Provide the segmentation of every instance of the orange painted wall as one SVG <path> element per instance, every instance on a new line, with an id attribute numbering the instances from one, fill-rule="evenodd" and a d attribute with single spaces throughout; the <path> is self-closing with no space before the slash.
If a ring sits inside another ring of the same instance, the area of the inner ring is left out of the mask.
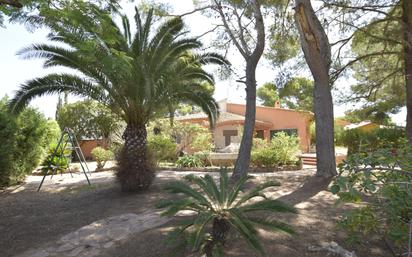
<path id="1" fill-rule="evenodd" d="M 279 108 L 258 106 L 256 108 L 256 119 L 258 120 L 271 122 L 273 124 L 271 130 L 284 129 L 297 129 L 302 151 L 308 152 L 310 147 L 310 133 L 309 128 L 313 115 L 309 112 L 291 110 Z M 245 115 L 245 105 L 229 103 L 226 104 L 227 111 L 233 113 L 241 115 Z"/>
<path id="2" fill-rule="evenodd" d="M 101 139 L 99 140 L 80 140 L 79 143 L 81 149 L 84 155 L 87 160 L 92 160 L 92 156 L 91 151 L 95 148 L 99 146 L 105 148 L 107 147 L 107 143 L 103 140 Z"/>

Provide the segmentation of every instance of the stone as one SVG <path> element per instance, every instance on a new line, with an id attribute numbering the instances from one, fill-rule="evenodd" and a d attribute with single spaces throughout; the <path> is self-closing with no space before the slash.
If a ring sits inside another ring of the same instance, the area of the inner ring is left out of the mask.
<path id="1" fill-rule="evenodd" d="M 119 240 L 125 239 L 128 235 L 129 233 L 128 229 L 122 228 L 112 228 L 107 231 L 107 236 L 114 240 L 118 241 Z"/>
<path id="2" fill-rule="evenodd" d="M 71 257 L 75 257 L 79 255 L 85 248 L 84 246 L 79 246 L 81 247 L 78 247 L 72 250 L 72 251 L 67 255 Z"/>
<path id="3" fill-rule="evenodd" d="M 106 231 L 102 230 L 96 233 L 91 234 L 87 236 L 83 237 L 83 242 L 87 243 L 94 242 L 106 242 L 110 240 L 110 238 L 105 234 L 107 234 Z"/>
<path id="4" fill-rule="evenodd" d="M 50 252 L 49 254 L 46 250 L 36 250 L 38 251 L 31 252 L 24 256 L 33 257 L 46 257 L 50 256 Z"/>
<path id="5" fill-rule="evenodd" d="M 70 243 L 65 243 L 67 244 L 64 244 L 57 248 L 56 252 L 60 253 L 62 252 L 69 251 L 75 248 L 76 246 Z"/>
<path id="6" fill-rule="evenodd" d="M 103 245 L 103 248 L 107 248 L 106 249 L 111 247 L 115 244 L 113 243 L 115 242 L 111 241 L 106 243 Z"/>
<path id="7" fill-rule="evenodd" d="M 60 241 L 63 242 L 68 242 L 73 240 L 78 237 L 78 232 L 76 231 L 77 232 L 73 232 L 66 235 L 60 238 Z"/>

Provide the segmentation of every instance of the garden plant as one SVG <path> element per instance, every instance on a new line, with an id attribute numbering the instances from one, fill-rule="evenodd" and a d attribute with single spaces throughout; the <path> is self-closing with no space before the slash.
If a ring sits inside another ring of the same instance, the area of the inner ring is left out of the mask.
<path id="1" fill-rule="evenodd" d="M 158 203 L 157 208 L 167 208 L 161 215 L 168 216 L 173 216 L 182 211 L 192 211 L 193 215 L 187 218 L 175 229 L 169 234 L 171 242 L 176 244 L 178 248 L 183 249 L 187 247 L 208 257 L 224 256 L 224 246 L 228 239 L 235 234 L 239 235 L 261 256 L 265 256 L 265 252 L 258 238 L 257 228 L 294 234 L 293 228 L 289 225 L 280 221 L 269 214 L 280 213 L 297 213 L 296 209 L 280 201 L 270 199 L 263 194 L 266 188 L 280 186 L 278 182 L 273 181 L 262 183 L 249 190 L 244 190 L 245 184 L 251 177 L 243 177 L 231 186 L 229 182 L 227 171 L 222 169 L 218 184 L 210 174 L 202 177 L 190 175 L 184 177 L 185 182 L 180 181 L 172 182 L 164 187 L 169 192 L 182 195 L 177 199 L 165 200 Z"/>
<path id="2" fill-rule="evenodd" d="M 343 216 L 339 223 L 341 227 L 345 228 L 349 234 L 348 239 L 353 242 L 359 242 L 361 238 L 371 234 L 380 235 L 393 241 L 401 248 L 398 249 L 402 255 L 408 250 L 408 243 L 410 246 L 411 238 L 410 231 L 412 227 L 412 149 L 409 145 L 397 149 L 391 148 L 383 148 L 370 153 L 353 154 L 339 166 L 339 174 L 331 188 L 331 191 L 339 196 L 341 202 L 352 202 L 358 204 L 357 208 Z M 411 255 L 411 250 L 409 246 L 409 251 Z"/>
<path id="3" fill-rule="evenodd" d="M 218 113 L 218 107 L 210 92 L 204 89 L 204 83 L 214 85 L 214 77 L 201 67 L 205 64 L 229 64 L 220 54 L 197 51 L 203 46 L 197 38 L 184 38 L 184 24 L 181 18 L 175 17 L 162 22 L 155 31 L 153 10 L 148 11 L 144 20 L 137 9 L 134 18 L 137 32 L 132 35 L 129 18 L 121 15 L 122 27 L 117 26 L 116 17 L 109 12 L 100 9 L 92 4 L 84 9 L 77 1 L 64 7 L 76 10 L 76 16 L 62 16 L 47 23 L 54 30 L 49 36 L 50 41 L 63 43 L 67 46 L 57 46 L 53 44 L 39 44 L 30 46 L 20 51 L 19 55 L 25 58 L 46 58 L 45 67 L 63 66 L 78 72 L 76 73 L 54 73 L 28 81 L 16 93 L 10 104 L 10 109 L 16 113 L 20 112 L 33 98 L 44 95 L 64 92 L 93 99 L 103 104 L 125 121 L 126 127 L 123 134 L 124 146 L 119 158 L 118 178 L 123 191 L 139 191 L 150 186 L 154 177 L 154 170 L 147 161 L 147 136 L 146 125 L 151 119 L 167 113 L 170 107 L 182 101 L 188 101 L 199 106 L 209 116 L 211 127 L 215 124 Z"/>

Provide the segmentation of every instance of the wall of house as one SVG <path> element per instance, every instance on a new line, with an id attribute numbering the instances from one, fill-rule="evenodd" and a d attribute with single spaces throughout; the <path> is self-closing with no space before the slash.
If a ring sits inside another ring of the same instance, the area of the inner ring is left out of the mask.
<path id="1" fill-rule="evenodd" d="M 79 145 L 84 155 L 87 160 L 92 160 L 93 158 L 91 152 L 94 148 L 98 147 L 98 146 L 106 148 L 107 147 L 107 143 L 103 140 L 99 139 L 101 140 L 81 140 L 79 141 Z"/>
<path id="2" fill-rule="evenodd" d="M 258 120 L 271 122 L 273 124 L 270 130 L 293 129 L 297 129 L 302 151 L 308 152 L 310 147 L 310 133 L 309 129 L 310 123 L 313 115 L 308 112 L 301 112 L 285 109 L 279 108 L 256 106 L 256 119 Z M 245 105 L 227 103 L 226 107 L 228 112 L 229 112 L 241 115 L 245 115 Z"/>
<path id="3" fill-rule="evenodd" d="M 216 149 L 217 148 L 224 148 L 225 146 L 225 136 L 223 136 L 223 131 L 226 130 L 239 130 L 239 125 L 224 125 L 222 126 L 218 126 L 214 129 L 213 134 L 214 141 Z M 240 134 L 238 131 L 238 136 L 232 136 L 231 139 L 231 143 L 240 143 L 241 139 Z"/>
<path id="4" fill-rule="evenodd" d="M 380 125 L 378 124 L 373 123 L 369 123 L 369 124 L 356 128 L 359 129 L 361 131 L 365 132 L 369 132 L 374 130 L 380 128 Z"/>

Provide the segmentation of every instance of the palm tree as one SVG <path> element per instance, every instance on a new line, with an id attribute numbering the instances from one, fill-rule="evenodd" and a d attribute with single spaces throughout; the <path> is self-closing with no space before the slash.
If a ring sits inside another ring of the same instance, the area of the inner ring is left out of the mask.
<path id="1" fill-rule="evenodd" d="M 188 101 L 200 106 L 209 118 L 212 127 L 215 123 L 218 113 L 218 105 L 211 95 L 204 88 L 204 83 L 214 84 L 213 76 L 201 67 L 205 64 L 229 64 L 224 58 L 215 53 L 194 53 L 202 45 L 196 38 L 184 38 L 184 25 L 181 18 L 171 18 L 159 25 L 157 30 L 153 32 L 153 9 L 148 12 L 143 22 L 137 8 L 134 18 L 136 25 L 136 31 L 132 37 L 129 18 L 122 16 L 122 29 L 116 24 L 111 14 L 96 8 L 74 9 L 76 15 L 66 16 L 49 24 L 54 32 L 49 35 L 48 39 L 59 44 L 43 44 L 33 45 L 20 51 L 19 54 L 25 58 L 46 58 L 45 67 L 62 66 L 75 70 L 75 73 L 54 73 L 31 80 L 22 85 L 10 102 L 10 109 L 14 112 L 20 112 L 33 98 L 45 95 L 66 92 L 95 100 L 107 106 L 126 122 L 127 126 L 123 134 L 124 148 L 119 159 L 118 177 L 123 191 L 135 191 L 147 188 L 151 183 L 154 177 L 153 169 L 147 160 L 146 139 L 146 125 L 149 120 L 163 115 L 180 101 Z M 68 46 L 61 46 L 62 42 Z"/>

